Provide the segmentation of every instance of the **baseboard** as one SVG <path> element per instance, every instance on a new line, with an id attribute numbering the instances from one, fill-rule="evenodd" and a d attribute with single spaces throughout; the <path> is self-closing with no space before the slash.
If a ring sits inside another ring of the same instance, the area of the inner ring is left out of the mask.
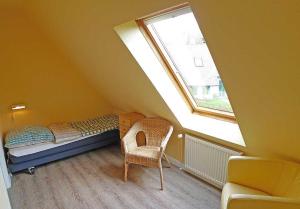
<path id="1" fill-rule="evenodd" d="M 179 168 L 184 168 L 185 166 L 183 165 L 185 164 L 180 161 L 174 158 L 169 155 L 167 155 L 168 160 L 169 158 L 170 163 L 174 165 Z"/>

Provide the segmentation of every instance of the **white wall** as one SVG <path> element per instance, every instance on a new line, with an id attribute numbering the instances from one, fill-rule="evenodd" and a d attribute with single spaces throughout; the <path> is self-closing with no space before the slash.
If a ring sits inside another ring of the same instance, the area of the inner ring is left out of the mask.
<path id="1" fill-rule="evenodd" d="M 6 164 L 4 152 L 3 147 L 2 133 L 0 130 L 0 166 L 1 170 L 0 175 L 2 178 L 2 175 L 6 186 L 6 188 L 10 188 L 11 186 L 11 180 L 9 175 L 8 172 Z"/>
<path id="2" fill-rule="evenodd" d="M 7 190 L 11 185 L 11 180 L 7 170 L 4 154 L 2 142 L 2 134 L 0 130 L 0 209 L 11 209 L 11 207 L 8 195 Z"/>
<path id="3" fill-rule="evenodd" d="M 1 174 L 0 177 L 0 209 L 11 209 L 11 207 L 7 191 L 5 184 L 4 179 Z M 0 175 L 2 172 L 1 167 L 0 169 Z"/>

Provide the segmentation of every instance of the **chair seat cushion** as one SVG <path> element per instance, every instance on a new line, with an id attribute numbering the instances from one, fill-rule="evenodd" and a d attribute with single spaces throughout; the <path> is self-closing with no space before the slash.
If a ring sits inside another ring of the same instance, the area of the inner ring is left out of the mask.
<path id="1" fill-rule="evenodd" d="M 270 195 L 266 193 L 259 190 L 254 189 L 237 184 L 231 183 L 226 183 L 224 187 L 223 187 L 221 205 L 221 209 L 226 209 L 227 207 L 228 200 L 231 195 L 236 194 L 241 194 L 258 195 L 264 195 L 268 196 Z"/>
<path id="2" fill-rule="evenodd" d="M 158 165 L 160 154 L 160 147 L 150 146 L 139 146 L 141 147 L 136 147 L 135 149 L 128 152 L 126 156 L 126 158 L 127 162 L 137 164 L 141 164 L 147 166 L 153 167 L 157 167 Z"/>

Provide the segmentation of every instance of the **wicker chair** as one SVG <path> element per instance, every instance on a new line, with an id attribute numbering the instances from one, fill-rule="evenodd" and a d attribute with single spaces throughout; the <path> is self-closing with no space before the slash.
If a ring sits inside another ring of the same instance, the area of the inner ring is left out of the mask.
<path id="1" fill-rule="evenodd" d="M 127 181 L 127 175 L 129 164 L 136 164 L 145 166 L 150 167 L 154 167 L 159 168 L 160 174 L 161 186 L 161 190 L 163 190 L 163 182 L 162 163 L 162 159 L 164 156 L 170 167 L 170 164 L 164 152 L 167 144 L 171 135 L 173 131 L 173 126 L 166 120 L 159 118 L 147 118 L 136 122 L 122 139 L 125 155 L 125 165 L 124 180 Z M 145 137 L 145 146 L 137 146 L 136 136 L 141 134 L 143 133 Z"/>

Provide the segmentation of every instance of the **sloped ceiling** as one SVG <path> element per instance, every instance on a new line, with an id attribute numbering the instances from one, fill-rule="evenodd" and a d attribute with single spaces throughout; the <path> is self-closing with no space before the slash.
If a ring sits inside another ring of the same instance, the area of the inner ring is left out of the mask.
<path id="1" fill-rule="evenodd" d="M 31 124 L 40 124 L 47 125 L 53 122 L 79 120 L 113 111 L 111 107 L 108 103 L 91 84 L 87 79 L 85 79 L 77 68 L 53 43 L 34 21 L 27 14 L 22 7 L 22 3 L 6 2 L 0 1 L 0 70 L 1 74 L 0 79 L 0 135 L 4 134 L 8 131 L 12 129 Z M 26 110 L 12 113 L 11 109 L 11 105 L 21 103 L 27 106 Z"/>
<path id="2" fill-rule="evenodd" d="M 296 0 L 283 1 L 279 0 L 251 0 L 247 1 L 233 0 L 224 1 L 214 0 L 190 0 L 191 4 L 210 49 L 225 85 L 246 143 L 248 154 L 267 155 L 300 160 L 300 143 L 298 130 L 300 113 L 300 75 L 299 71 L 300 61 L 299 57 L 300 45 L 300 1 Z M 113 26 L 183 2 L 175 0 L 153 1 L 131 0 L 118 1 L 114 0 L 101 1 L 97 0 L 69 0 L 62 1 L 58 0 L 46 1 L 33 0 L 25 3 L 28 12 L 81 70 L 83 75 L 102 93 L 117 110 L 134 110 L 150 114 L 157 114 L 177 122 L 170 111 L 113 30 Z"/>

